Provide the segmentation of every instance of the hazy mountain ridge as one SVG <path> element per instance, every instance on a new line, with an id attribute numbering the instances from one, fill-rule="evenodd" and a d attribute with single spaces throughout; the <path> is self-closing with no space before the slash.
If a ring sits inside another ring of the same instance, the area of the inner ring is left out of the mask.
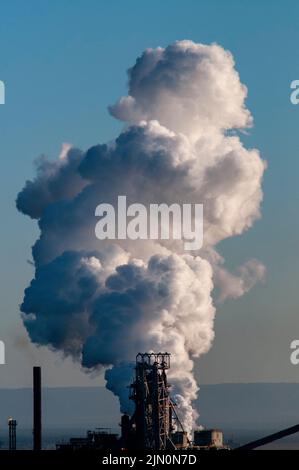
<path id="1" fill-rule="evenodd" d="M 206 385 L 201 386 L 200 395 L 197 404 L 200 414 L 200 422 L 207 427 L 216 426 L 233 429 L 280 429 L 287 426 L 299 423 L 299 383 L 278 383 L 272 384 L 250 383 L 248 384 L 228 384 Z M 97 427 L 106 426 L 117 427 L 120 417 L 117 399 L 103 387 L 72 387 L 68 388 L 43 388 L 43 424 L 45 428 L 70 427 Z M 32 428 L 32 391 L 29 387 L 21 389 L 0 389 L 0 428 L 4 427 L 8 417 L 12 416 L 18 420 L 19 428 Z"/>

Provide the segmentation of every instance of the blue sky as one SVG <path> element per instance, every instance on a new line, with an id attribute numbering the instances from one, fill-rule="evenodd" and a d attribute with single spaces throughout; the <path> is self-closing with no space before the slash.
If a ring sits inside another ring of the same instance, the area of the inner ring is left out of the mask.
<path id="1" fill-rule="evenodd" d="M 268 268 L 266 283 L 256 287 L 242 299 L 231 301 L 220 307 L 216 322 L 216 338 L 214 346 L 197 367 L 203 382 L 299 381 L 299 367 L 291 366 L 289 359 L 289 342 L 299 336 L 298 293 L 299 267 L 297 249 L 299 231 L 298 218 L 298 145 L 299 107 L 290 104 L 290 81 L 299 78 L 299 61 L 296 47 L 299 41 L 298 17 L 299 5 L 296 1 L 252 1 L 213 0 L 159 1 L 43 0 L 11 1 L 1 2 L 0 52 L 0 79 L 6 83 L 6 104 L 0 107 L 1 205 L 1 297 L 0 336 L 7 344 L 7 365 L 0 371 L 5 386 L 28 385 L 28 369 L 36 359 L 34 351 L 25 352 L 21 339 L 15 340 L 15 334 L 22 335 L 18 306 L 22 299 L 22 291 L 32 276 L 32 268 L 27 262 L 37 231 L 34 224 L 15 210 L 15 198 L 25 181 L 34 174 L 33 159 L 43 153 L 55 158 L 63 142 L 70 142 L 84 149 L 96 143 L 113 139 L 122 126 L 108 114 L 106 107 L 126 92 L 126 71 L 145 48 L 166 45 L 178 39 L 186 39 L 206 43 L 217 42 L 232 52 L 242 81 L 249 89 L 247 105 L 254 117 L 254 128 L 241 138 L 248 147 L 257 147 L 269 164 L 264 183 L 263 218 L 245 235 L 224 242 L 220 248 L 232 267 L 252 257 L 260 259 Z M 52 385 L 97 383 L 97 379 L 87 378 L 68 362 L 64 367 L 52 354 L 45 353 L 44 363 L 49 365 L 47 380 Z"/>

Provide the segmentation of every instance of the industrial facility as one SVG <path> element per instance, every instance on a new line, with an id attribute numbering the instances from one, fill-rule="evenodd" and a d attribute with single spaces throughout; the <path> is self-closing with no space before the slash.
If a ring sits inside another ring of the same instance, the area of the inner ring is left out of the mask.
<path id="1" fill-rule="evenodd" d="M 194 441 L 185 431 L 176 411 L 176 405 L 170 394 L 170 385 L 167 380 L 167 371 L 170 367 L 170 353 L 164 353 L 140 353 L 136 355 L 135 378 L 130 387 L 130 399 L 134 401 L 135 411 L 131 417 L 124 413 L 121 419 L 121 437 L 102 429 L 87 432 L 86 438 L 71 438 L 68 444 L 58 444 L 57 449 L 61 450 L 74 449 L 123 450 L 154 451 L 192 449 L 224 449 L 222 432 L 218 429 L 208 430 L 195 430 L 194 435 Z"/>
<path id="2" fill-rule="evenodd" d="M 99 428 L 87 431 L 86 437 L 73 437 L 66 443 L 56 443 L 56 450 L 61 452 L 70 451 L 88 451 L 115 452 L 126 451 L 130 452 L 139 451 L 166 451 L 170 452 L 184 450 L 200 451 L 205 450 L 229 450 L 223 439 L 223 432 L 219 429 L 195 429 L 192 435 L 187 434 L 178 416 L 176 404 L 171 396 L 171 387 L 167 379 L 167 371 L 170 367 L 170 353 L 140 353 L 136 355 L 135 375 L 134 379 L 128 390 L 129 397 L 134 403 L 134 413 L 130 416 L 126 414 L 122 415 L 120 424 L 121 430 L 120 435 L 112 432 L 106 428 Z M 41 367 L 33 367 L 33 451 L 42 451 L 42 394 Z M 292 434 L 299 432 L 299 424 L 291 427 L 239 447 L 235 450 L 252 450 Z M 17 450 L 17 421 L 13 418 L 8 418 L 9 438 L 9 450 L 13 451 Z"/>

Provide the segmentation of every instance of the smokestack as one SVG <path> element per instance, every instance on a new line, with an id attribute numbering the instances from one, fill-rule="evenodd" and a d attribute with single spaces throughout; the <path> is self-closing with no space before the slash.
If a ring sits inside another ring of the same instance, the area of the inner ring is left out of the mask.
<path id="1" fill-rule="evenodd" d="M 41 439 L 42 429 L 41 406 L 41 367 L 33 367 L 33 449 L 37 451 L 37 450 L 41 450 Z"/>

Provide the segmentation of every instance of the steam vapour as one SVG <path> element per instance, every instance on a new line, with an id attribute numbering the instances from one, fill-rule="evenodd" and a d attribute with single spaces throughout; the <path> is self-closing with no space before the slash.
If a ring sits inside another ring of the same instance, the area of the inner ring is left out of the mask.
<path id="1" fill-rule="evenodd" d="M 106 369 L 107 387 L 119 397 L 122 411 L 131 412 L 132 407 L 126 386 L 130 383 L 132 372 L 131 362 L 139 351 L 169 351 L 172 355 L 172 365 L 169 375 L 184 426 L 189 432 L 198 416 L 191 403 L 197 397 L 198 387 L 193 374 L 193 361 L 210 349 L 214 336 L 213 326 L 215 311 L 211 294 L 216 286 L 220 299 L 240 297 L 265 275 L 265 267 L 256 260 L 249 260 L 233 274 L 229 273 L 215 247 L 221 240 L 240 234 L 249 228 L 259 216 L 262 197 L 261 183 L 265 165 L 256 149 L 245 149 L 235 130 L 251 127 L 252 118 L 244 103 L 248 90 L 241 83 L 231 54 L 218 45 L 196 44 L 190 41 L 179 41 L 165 48 L 147 49 L 129 71 L 129 93 L 108 109 L 111 115 L 125 122 L 124 130 L 113 143 L 97 145 L 84 152 L 65 144 L 58 161 L 38 159 L 36 179 L 27 182 L 17 198 L 17 209 L 34 219 L 38 219 L 40 235 L 32 250 L 36 275 L 26 290 L 21 308 L 24 324 L 32 341 L 38 345 L 45 345 L 78 359 L 86 369 Z M 177 240 L 98 240 L 95 236 L 95 207 L 101 203 L 117 204 L 117 195 L 126 195 L 128 203 L 198 203 L 204 205 L 204 248 L 198 252 L 184 252 L 183 243 Z"/>

